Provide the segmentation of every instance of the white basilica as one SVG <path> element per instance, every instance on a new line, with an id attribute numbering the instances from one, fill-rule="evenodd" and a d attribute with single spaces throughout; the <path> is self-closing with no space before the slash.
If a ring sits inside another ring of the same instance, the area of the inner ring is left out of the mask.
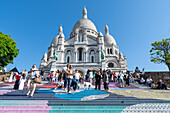
<path id="1" fill-rule="evenodd" d="M 101 68 L 110 69 L 114 72 L 118 72 L 119 70 L 123 71 L 127 71 L 127 67 L 126 56 L 123 56 L 119 49 L 118 45 L 117 45 L 115 40 L 109 33 L 109 29 L 107 25 L 105 27 L 105 33 L 104 37 L 102 33 L 97 31 L 96 27 L 92 21 L 87 18 L 87 11 L 85 7 L 83 10 L 83 16 L 74 26 L 70 35 L 70 36 L 71 37 L 66 40 L 64 35 L 62 26 L 59 27 L 59 32 L 57 36 L 53 39 L 49 48 L 48 49 L 48 54 L 45 53 L 41 61 L 41 63 L 39 67 L 39 70 L 44 70 L 45 77 L 51 71 L 62 70 L 63 66 L 65 68 L 68 63 L 72 65 L 73 69 L 77 69 L 84 75 L 85 75 L 88 69 L 93 70 L 97 70 Z M 58 55 L 58 61 L 54 60 L 54 58 L 53 54 L 54 50 L 57 51 Z M 105 54 L 105 57 L 103 61 L 101 58 L 101 50 L 104 50 Z"/>

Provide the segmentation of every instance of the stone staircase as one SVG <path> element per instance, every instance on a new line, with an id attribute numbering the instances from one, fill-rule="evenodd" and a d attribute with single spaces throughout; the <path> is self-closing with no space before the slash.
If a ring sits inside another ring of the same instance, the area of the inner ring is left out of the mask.
<path id="1" fill-rule="evenodd" d="M 131 97 L 127 97 L 122 95 L 118 95 L 116 94 L 103 91 L 102 94 L 106 94 L 110 95 L 104 98 L 100 98 L 93 100 L 89 100 L 83 101 L 79 100 L 85 96 L 91 95 L 92 92 L 97 95 L 102 96 L 100 95 L 99 95 L 101 92 L 92 90 L 93 91 L 86 91 L 75 94 L 69 94 L 65 93 L 59 94 L 56 97 L 56 93 L 49 90 L 38 90 L 37 88 L 36 94 L 35 92 L 34 97 L 29 97 L 24 94 L 26 94 L 26 90 L 20 91 L 16 91 L 8 92 L 4 93 L 6 94 L 0 95 L 0 113 L 76 113 L 74 112 L 81 113 L 122 113 L 120 112 L 127 113 L 139 113 L 143 111 L 144 110 L 145 112 L 152 111 L 151 108 L 148 108 L 149 105 L 153 105 L 152 108 L 154 108 L 154 106 L 163 105 L 159 108 L 168 108 L 163 106 L 166 106 L 170 104 L 170 101 L 153 99 L 146 99 Z M 65 96 L 65 98 L 59 98 L 62 97 Z M 148 103 L 150 104 L 145 104 Z"/>

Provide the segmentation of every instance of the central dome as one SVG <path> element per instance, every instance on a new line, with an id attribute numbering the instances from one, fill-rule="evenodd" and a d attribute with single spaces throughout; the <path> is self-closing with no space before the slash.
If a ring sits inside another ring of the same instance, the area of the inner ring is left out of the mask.
<path id="1" fill-rule="evenodd" d="M 82 28 L 80 27 L 91 29 L 97 32 L 97 31 L 96 27 L 92 21 L 86 18 L 82 18 L 84 19 L 80 19 L 74 26 L 72 32 L 79 28 Z"/>
<path id="2" fill-rule="evenodd" d="M 85 28 L 90 29 L 96 32 L 97 32 L 96 26 L 94 24 L 91 20 L 87 19 L 87 9 L 84 7 L 82 14 L 83 12 L 83 18 L 78 21 L 74 26 L 72 32 L 73 32 L 77 29 L 81 28 Z"/>

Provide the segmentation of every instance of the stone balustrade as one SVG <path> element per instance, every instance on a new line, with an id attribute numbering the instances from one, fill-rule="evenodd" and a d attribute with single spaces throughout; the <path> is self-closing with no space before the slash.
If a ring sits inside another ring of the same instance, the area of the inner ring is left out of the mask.
<path id="1" fill-rule="evenodd" d="M 151 77 L 153 80 L 153 81 L 157 83 L 159 80 L 160 79 L 164 80 L 162 81 L 166 83 L 165 84 L 169 87 L 170 87 L 170 72 L 145 72 L 144 75 L 147 79 L 150 75 Z"/>
<path id="2" fill-rule="evenodd" d="M 0 82 L 3 81 L 5 81 L 5 83 L 10 76 L 10 72 L 0 72 Z"/>

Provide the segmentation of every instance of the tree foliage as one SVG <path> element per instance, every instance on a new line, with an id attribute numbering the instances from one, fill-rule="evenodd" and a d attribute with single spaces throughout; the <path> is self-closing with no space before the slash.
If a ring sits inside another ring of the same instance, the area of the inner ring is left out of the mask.
<path id="1" fill-rule="evenodd" d="M 16 48 L 17 43 L 11 38 L 11 36 L 3 34 L 4 33 L 0 32 L 0 68 L 2 68 L 6 66 L 10 63 L 13 63 L 14 58 L 17 57 L 18 53 L 19 55 L 19 50 L 17 49 Z"/>
<path id="2" fill-rule="evenodd" d="M 151 62 L 158 63 L 165 63 L 168 67 L 170 72 L 170 38 L 166 38 L 168 39 L 164 39 L 161 41 L 156 41 L 150 45 L 152 45 L 152 47 L 150 51 L 151 58 Z"/>

